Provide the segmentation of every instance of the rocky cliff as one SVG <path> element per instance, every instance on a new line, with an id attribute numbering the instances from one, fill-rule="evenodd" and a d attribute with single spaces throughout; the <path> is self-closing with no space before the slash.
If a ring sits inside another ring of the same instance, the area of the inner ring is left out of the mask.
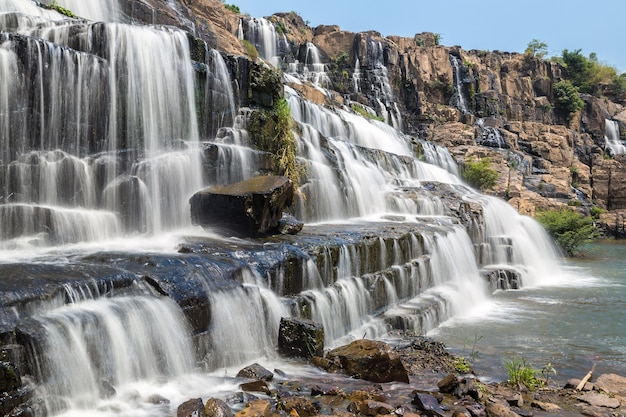
<path id="1" fill-rule="evenodd" d="M 607 120 L 618 128 L 622 141 L 626 130 L 626 109 L 623 98 L 582 95 L 585 105 L 583 109 L 573 114 L 564 113 L 556 104 L 553 86 L 567 77 L 567 69 L 558 63 L 522 54 L 493 51 L 464 50 L 461 46 L 443 47 L 434 33 L 418 33 L 412 39 L 393 36 L 383 37 L 378 32 L 351 33 L 333 25 L 322 25 L 312 29 L 294 12 L 273 14 L 262 21 L 271 24 L 279 45 L 273 67 L 278 74 L 287 73 L 297 65 L 311 65 L 312 47 L 319 65 L 323 65 L 323 78 L 301 83 L 284 76 L 284 83 L 289 84 L 313 102 L 334 106 L 348 105 L 359 112 L 381 119 L 406 133 L 447 147 L 460 166 L 468 159 L 488 157 L 499 178 L 495 187 L 483 191 L 505 198 L 521 213 L 532 215 L 539 209 L 571 206 L 588 213 L 592 205 L 609 211 L 602 216 L 610 232 L 619 235 L 624 228 L 622 211 L 626 211 L 625 160 L 621 155 L 613 155 L 606 143 Z M 257 19 L 232 12 L 217 0 L 185 0 L 175 3 L 158 0 L 126 1 L 124 9 L 131 20 L 157 24 L 172 24 L 186 29 L 191 35 L 230 57 L 231 70 L 239 81 L 241 104 L 255 106 L 264 102 L 254 99 L 249 87 L 250 75 L 240 56 L 256 61 L 259 35 L 251 32 Z"/>

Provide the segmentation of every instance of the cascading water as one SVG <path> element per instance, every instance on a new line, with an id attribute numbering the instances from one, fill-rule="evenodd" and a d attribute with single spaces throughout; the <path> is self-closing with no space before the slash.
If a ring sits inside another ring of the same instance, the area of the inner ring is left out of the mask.
<path id="1" fill-rule="evenodd" d="M 94 409 L 113 410 L 110 415 L 171 416 L 169 405 L 157 412 L 140 387 L 155 387 L 170 379 L 181 385 L 201 364 L 204 371 L 219 372 L 263 356 L 273 358 L 280 317 L 304 316 L 324 324 L 329 347 L 360 337 L 383 337 L 390 327 L 424 332 L 484 301 L 488 287 L 482 275 L 491 271 L 515 271 L 528 286 L 556 272 L 555 251 L 535 221 L 521 217 L 505 203 L 476 193 L 461 182 L 454 160 L 445 149 L 404 135 L 384 61 L 382 43 L 367 39 L 367 59 L 355 66 L 355 89 L 369 81 L 377 92 L 375 100 L 388 123 L 365 119 L 346 108 L 333 110 L 307 101 L 285 86 L 286 97 L 297 126 L 298 158 L 307 169 L 298 193 L 297 216 L 309 224 L 301 241 L 294 237 L 279 243 L 227 239 L 189 228 L 188 196 L 208 184 L 225 184 L 249 178 L 267 164 L 267 156 L 251 148 L 245 126 L 246 109 L 238 110 L 233 84 L 221 53 L 207 49 L 205 62 L 191 63 L 187 36 L 178 29 L 68 20 L 25 1 L 10 0 L 0 5 L 0 42 L 0 249 L 92 241 L 96 246 L 113 237 L 148 236 L 137 244 L 149 246 L 165 231 L 184 229 L 201 241 L 197 249 L 177 246 L 179 238 L 163 234 L 167 250 L 128 246 L 87 254 L 75 248 L 59 248 L 23 276 L 46 276 L 46 269 L 68 271 L 96 280 L 101 270 L 91 271 L 93 265 L 124 269 L 139 293 L 78 296 L 70 291 L 67 304 L 14 314 L 35 321 L 43 336 L 39 355 L 38 394 L 47 399 L 49 410 L 87 415 Z M 281 41 L 271 21 L 250 18 L 241 31 L 267 61 L 278 67 Z M 325 83 L 316 45 L 307 44 L 303 64 L 319 89 Z M 471 219 L 461 224 L 447 208 L 446 195 L 456 195 L 460 208 Z M 436 196 L 434 184 L 445 184 L 446 192 Z M 480 207 L 481 216 L 472 217 L 468 207 Z M 381 229 L 393 236 L 378 236 Z"/>
<path id="2" fill-rule="evenodd" d="M 469 113 L 469 110 L 463 89 L 462 78 L 463 80 L 461 62 L 460 58 L 456 56 L 451 54 L 449 57 L 451 65 L 453 69 L 454 83 L 455 83 L 454 90 L 454 94 L 452 98 L 452 105 L 459 109 L 463 114 Z"/>
<path id="3" fill-rule="evenodd" d="M 615 120 L 605 119 L 605 150 L 608 150 L 612 155 L 621 154 L 626 154 L 626 147 L 620 137 L 619 129 L 619 125 Z"/>
<path id="4" fill-rule="evenodd" d="M 325 64 L 323 64 L 320 58 L 319 50 L 316 45 L 309 42 L 307 42 L 300 54 L 300 58 L 302 62 L 298 61 L 291 63 L 289 63 L 288 68 L 289 73 L 304 81 L 310 82 L 316 86 L 322 87 L 326 87 L 330 85 L 330 80 L 326 72 Z"/>

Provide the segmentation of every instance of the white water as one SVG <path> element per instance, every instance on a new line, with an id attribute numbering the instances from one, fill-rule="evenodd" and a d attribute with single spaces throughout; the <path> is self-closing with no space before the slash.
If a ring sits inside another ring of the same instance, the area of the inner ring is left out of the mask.
<path id="1" fill-rule="evenodd" d="M 173 255 L 183 234 L 202 233 L 189 227 L 188 196 L 205 185 L 201 176 L 203 146 L 196 120 L 196 86 L 185 33 L 171 28 L 136 27 L 114 23 L 96 24 L 71 21 L 19 28 L 19 32 L 35 36 L 26 42 L 32 62 L 28 67 L 18 59 L 17 44 L 4 34 L 0 54 L 0 129 L 3 158 L 3 219 L 0 225 L 2 259 L 14 259 L 10 250 L 24 246 L 82 244 L 48 249 L 46 259 L 71 264 L 71 255 L 82 251 L 159 252 Z M 458 177 L 456 164 L 445 149 L 423 142 L 419 149 L 398 129 L 402 124 L 384 63 L 382 43 L 368 40 L 368 55 L 358 77 L 372 76 L 379 92 L 376 102 L 387 123 L 367 120 L 346 109 L 331 110 L 304 100 L 289 88 L 285 90 L 293 116 L 302 128 L 298 138 L 299 159 L 308 166 L 297 209 L 299 217 L 307 222 L 353 222 L 356 229 L 375 223 L 388 214 L 399 215 L 416 226 L 409 243 L 372 239 L 380 258 L 373 260 L 348 244 L 340 246 L 338 264 L 333 264 L 331 251 L 322 252 L 327 266 L 318 271 L 312 261 L 306 263 L 303 292 L 296 295 L 308 301 L 309 315 L 324 324 L 328 346 L 363 337 L 382 337 L 392 324 L 426 333 L 451 317 L 468 314 L 488 303 L 480 267 L 519 270 L 526 284 L 538 285 L 561 274 L 554 249 L 534 221 L 520 216 L 504 202 L 483 196 L 466 187 Z M 213 319 L 205 334 L 198 336 L 205 356 L 197 359 L 181 311 L 173 303 L 146 295 L 74 300 L 73 304 L 40 313 L 37 317 L 50 341 L 41 366 L 47 375 L 42 390 L 68 400 L 66 415 L 171 415 L 170 406 L 152 405 L 147 397 L 158 392 L 179 403 L 197 392 L 201 397 L 214 388 L 189 388 L 190 381 L 205 381 L 206 375 L 199 377 L 193 361 L 198 359 L 205 370 L 219 373 L 262 356 L 273 358 L 279 317 L 299 314 L 265 284 L 281 282 L 280 271 L 261 278 L 246 270 L 242 285 L 220 291 L 204 288 Z M 252 176 L 257 168 L 238 116 L 232 86 L 221 55 L 211 51 L 205 66 L 208 81 L 202 89 L 207 105 L 200 111 L 217 121 L 202 136 L 219 150 L 214 183 L 232 182 Z M 485 213 L 485 224 L 472 225 L 475 236 L 446 216 L 444 204 L 421 186 L 425 180 L 450 184 L 469 201 L 480 204 Z M 272 24 L 264 19 L 250 19 L 247 35 L 265 60 L 278 67 L 280 40 Z M 29 221 L 38 216 L 51 212 L 50 232 Z M 314 48 L 309 46 L 304 64 L 319 73 Z M 100 392 L 102 378 L 118 391 L 111 399 Z M 27 107 L 27 102 L 37 103 L 32 114 L 15 114 L 10 110 Z M 485 248 L 484 265 L 476 262 L 475 245 Z M 32 91 L 25 88 L 28 74 L 36 74 Z M 236 248 L 246 242 L 230 240 L 223 244 Z M 72 358 L 79 358 L 82 366 L 67 365 Z M 237 390 L 233 383 L 224 383 L 224 390 Z M 21 230 L 11 229 L 22 222 Z"/>
<path id="2" fill-rule="evenodd" d="M 620 138 L 619 128 L 619 124 L 613 120 L 605 119 L 605 150 L 609 150 L 612 155 L 621 154 L 626 154 L 626 147 L 623 142 Z"/>
<path id="3" fill-rule="evenodd" d="M 454 55 L 450 55 L 449 57 L 452 68 L 453 69 L 455 86 L 454 89 L 454 94 L 452 98 L 452 104 L 460 110 L 464 114 L 469 112 L 467 101 L 463 92 L 461 59 Z"/>

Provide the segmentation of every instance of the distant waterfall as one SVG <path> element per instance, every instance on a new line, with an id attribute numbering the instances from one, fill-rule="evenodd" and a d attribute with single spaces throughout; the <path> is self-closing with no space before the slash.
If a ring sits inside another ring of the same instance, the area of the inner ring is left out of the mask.
<path id="1" fill-rule="evenodd" d="M 460 58 L 454 55 L 450 54 L 449 59 L 452 66 L 453 71 L 454 83 L 454 94 L 452 98 L 452 105 L 459 109 L 463 114 L 469 113 L 469 110 L 463 89 L 462 78 L 462 64 Z"/>
<path id="2" fill-rule="evenodd" d="M 397 129 L 402 131 L 402 118 L 394 98 L 393 91 L 389 81 L 388 72 L 384 62 L 384 58 L 383 54 L 384 48 L 381 42 L 368 38 L 367 41 L 367 71 L 373 79 L 373 83 L 376 88 L 374 93 L 378 96 L 377 99 L 378 108 L 385 119 L 385 122 Z"/>
<path id="3" fill-rule="evenodd" d="M 295 76 L 303 81 L 308 81 L 319 87 L 328 87 L 330 84 L 330 80 L 327 74 L 325 65 L 321 62 L 319 50 L 314 44 L 307 42 L 300 51 L 298 60 L 288 65 L 288 70 L 290 74 Z"/>
<path id="4" fill-rule="evenodd" d="M 263 18 L 252 18 L 247 21 L 247 29 L 244 33 L 246 40 L 256 47 L 260 57 L 275 67 L 280 69 L 279 44 L 281 40 L 273 23 Z"/>
<path id="5" fill-rule="evenodd" d="M 612 155 L 621 154 L 626 154 L 626 147 L 621 139 L 620 140 L 619 126 L 618 122 L 610 119 L 605 119 L 605 150 L 609 150 Z"/>

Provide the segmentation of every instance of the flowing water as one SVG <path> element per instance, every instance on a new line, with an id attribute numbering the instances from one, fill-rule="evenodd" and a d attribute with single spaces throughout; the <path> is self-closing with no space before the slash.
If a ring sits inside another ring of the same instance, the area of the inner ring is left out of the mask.
<path id="1" fill-rule="evenodd" d="M 274 362 L 279 318 L 307 313 L 325 326 L 327 347 L 359 337 L 383 338 L 391 325 L 425 333 L 453 318 L 435 333 L 492 319 L 506 329 L 559 299 L 557 293 L 598 287 L 603 280 L 557 263 L 557 252 L 538 223 L 521 216 L 503 201 L 481 195 L 463 184 L 454 161 L 445 149 L 399 132 L 402 124 L 384 62 L 384 44 L 366 37 L 356 80 L 372 89 L 373 107 L 387 122 L 366 119 L 346 108 L 332 109 L 309 102 L 288 86 L 285 95 L 295 122 L 299 161 L 307 169 L 294 212 L 308 224 L 302 240 L 275 248 L 270 241 L 258 245 L 192 227 L 187 199 L 200 188 L 248 179 L 261 169 L 260 155 L 250 145 L 234 82 L 221 53 L 206 48 L 205 62 L 191 62 L 187 34 L 175 28 L 123 24 L 87 5 L 83 13 L 106 23 L 66 19 L 27 0 L 9 0 L 0 4 L 0 264 L 25 286 L 49 276 L 69 282 L 57 299 L 21 308 L 2 307 L 1 325 L 26 327 L 39 397 L 46 398 L 46 409 L 61 415 L 160 416 L 171 415 L 171 408 L 192 396 L 220 395 L 237 390 L 231 371 L 260 357 Z M 324 68 L 317 46 L 306 44 L 298 62 L 286 62 L 285 41 L 267 19 L 249 19 L 240 34 L 256 46 L 264 60 L 278 66 L 291 63 L 292 78 L 312 79 L 323 92 Z M 483 274 L 511 273 L 523 290 L 498 292 L 493 300 Z M 272 251 L 288 251 L 302 262 L 299 283 L 288 282 L 286 255 L 281 266 L 273 265 Z M 444 202 L 432 190 L 441 184 L 469 218 L 464 226 L 447 214 Z M 217 244 L 197 253 L 179 254 L 177 246 L 191 235 Z M 192 302 L 176 304 L 177 299 L 176 284 L 193 295 Z M 307 254 L 304 249 L 307 238 L 324 242 Z M 97 286 L 76 288 L 76 276 Z M 553 333 L 533 328 L 536 341 Z M 128 283 L 120 294 L 108 280 Z M 365 245 L 352 242 L 358 232 L 367 237 Z M 403 235 L 377 236 L 399 229 L 407 230 Z M 471 206 L 485 216 L 471 219 Z M 68 365 L 74 357 L 80 359 L 81 366 Z M 540 320 L 529 320 L 528 326 L 539 326 Z"/>
<path id="2" fill-rule="evenodd" d="M 530 364 L 539 369 L 550 363 L 558 373 L 550 377 L 561 382 L 571 378 L 581 378 L 597 363 L 595 374 L 609 373 L 626 374 L 626 322 L 624 314 L 626 295 L 626 243 L 606 241 L 587 245 L 586 258 L 568 261 L 568 274 L 537 285 L 526 287 L 519 290 L 497 292 L 491 300 L 468 314 L 453 319 L 431 332 L 432 336 L 443 340 L 457 353 L 470 356 L 473 350 L 478 353 L 474 364 L 479 373 L 490 379 L 505 380 L 507 376 L 504 361 L 515 357 L 526 358 Z"/>

